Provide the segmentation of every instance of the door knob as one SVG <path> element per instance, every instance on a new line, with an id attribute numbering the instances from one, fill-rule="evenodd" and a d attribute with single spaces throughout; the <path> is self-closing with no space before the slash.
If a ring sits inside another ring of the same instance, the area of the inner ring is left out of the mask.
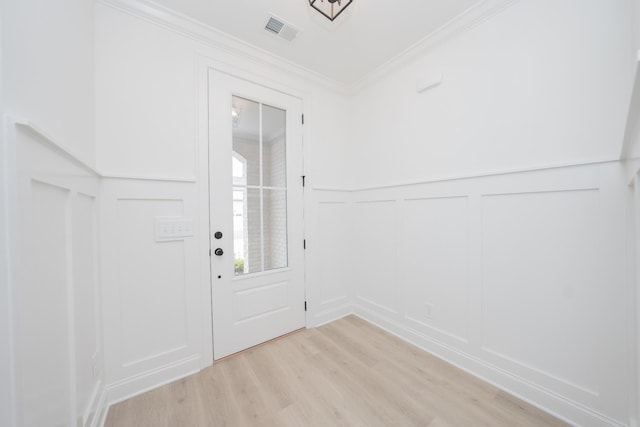
<path id="1" fill-rule="evenodd" d="M 215 239 L 221 239 L 223 237 L 223 233 L 219 231 L 216 231 L 214 235 Z"/>
<path id="2" fill-rule="evenodd" d="M 222 256 L 224 252 L 223 251 L 221 248 L 216 248 L 214 252 L 215 255 L 218 256 Z"/>

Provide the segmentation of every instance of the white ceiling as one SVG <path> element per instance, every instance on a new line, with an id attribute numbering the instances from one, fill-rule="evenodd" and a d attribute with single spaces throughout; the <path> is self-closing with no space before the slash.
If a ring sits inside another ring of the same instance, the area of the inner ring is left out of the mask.
<path id="1" fill-rule="evenodd" d="M 158 4 L 190 17 L 267 51 L 345 84 L 353 84 L 395 56 L 473 6 L 484 2 L 480 0 L 356 0 L 332 23 L 310 7 L 307 0 L 153 0 Z M 270 13 L 301 30 L 297 38 L 291 43 L 267 32 L 264 27 Z"/>

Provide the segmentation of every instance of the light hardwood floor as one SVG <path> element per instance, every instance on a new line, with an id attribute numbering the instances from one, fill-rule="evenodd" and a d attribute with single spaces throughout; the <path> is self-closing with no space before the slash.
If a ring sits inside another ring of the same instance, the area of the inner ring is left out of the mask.
<path id="1" fill-rule="evenodd" d="M 249 426 L 489 426 L 563 426 L 567 424 L 354 316 L 350 316 L 321 327 L 301 331 L 223 360 L 196 374 L 112 406 L 108 412 L 106 427 Z"/>

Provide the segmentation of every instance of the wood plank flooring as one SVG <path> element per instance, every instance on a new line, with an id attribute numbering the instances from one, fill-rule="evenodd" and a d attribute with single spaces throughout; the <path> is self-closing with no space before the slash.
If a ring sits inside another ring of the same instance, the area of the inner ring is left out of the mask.
<path id="1" fill-rule="evenodd" d="M 284 426 L 427 426 L 431 427 L 466 426 L 563 426 L 567 424 L 411 345 L 355 316 L 350 316 L 321 327 L 302 331 L 223 360 L 196 374 L 112 406 L 108 412 L 106 427 Z"/>

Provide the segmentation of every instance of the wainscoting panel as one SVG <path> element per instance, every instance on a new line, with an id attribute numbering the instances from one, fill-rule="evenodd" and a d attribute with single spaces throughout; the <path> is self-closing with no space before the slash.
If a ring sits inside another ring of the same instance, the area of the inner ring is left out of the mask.
<path id="1" fill-rule="evenodd" d="M 628 357 L 628 285 L 625 281 L 626 219 L 625 214 L 626 186 L 623 166 L 617 162 L 567 167 L 356 190 L 351 193 L 354 212 L 354 286 L 357 292 L 354 302 L 354 313 L 501 387 L 577 425 L 627 425 L 628 376 L 632 369 Z"/>
<path id="2" fill-rule="evenodd" d="M 32 232 L 28 247 L 30 248 L 28 258 L 22 261 L 31 265 L 25 286 L 21 287 L 20 297 L 22 304 L 19 314 L 21 330 L 19 347 L 23 350 L 18 358 L 23 373 L 22 382 L 24 426 L 35 426 L 48 424 L 61 425 L 68 423 L 72 418 L 69 402 L 74 399 L 72 376 L 69 351 L 72 346 L 69 324 L 73 322 L 70 318 L 69 272 L 68 267 L 70 255 L 67 251 L 69 190 L 34 180 L 31 183 Z"/>
<path id="3" fill-rule="evenodd" d="M 373 200 L 356 202 L 354 230 L 356 243 L 353 254 L 354 264 L 357 270 L 356 281 L 356 298 L 358 303 L 378 309 L 392 316 L 399 315 L 401 296 L 396 285 L 399 281 L 399 258 L 401 253 L 399 244 L 400 228 L 398 217 L 399 204 L 394 200 Z"/>
<path id="4" fill-rule="evenodd" d="M 415 328 L 444 340 L 453 340 L 463 343 L 467 342 L 469 330 L 469 206 L 467 197 L 406 199 L 404 203 L 403 230 L 402 238 L 404 243 L 401 259 L 403 278 L 402 282 L 406 288 L 404 295 L 405 317 Z"/>
<path id="5" fill-rule="evenodd" d="M 349 192 L 312 189 L 308 197 L 305 209 L 305 232 L 306 244 L 305 259 L 307 300 L 308 304 L 307 328 L 322 324 L 351 313 L 354 288 L 353 283 L 353 272 L 355 268 L 353 221 L 351 196 Z"/>
<path id="6" fill-rule="evenodd" d="M 116 179 L 104 178 L 103 183 L 102 236 L 103 263 L 102 268 L 104 288 L 105 350 L 108 397 L 111 403 L 198 370 L 203 338 L 201 334 L 203 319 L 201 299 L 200 264 L 196 187 L 194 183 L 154 180 Z M 189 220 L 193 228 L 186 236 L 168 239 L 157 237 L 156 220 L 174 218 Z"/>
<path id="7" fill-rule="evenodd" d="M 600 320 L 597 314 L 602 286 L 600 271 L 603 247 L 599 234 L 601 229 L 598 190 L 543 192 L 484 196 L 482 206 L 483 301 L 482 336 L 483 349 L 588 394 L 598 396 L 598 344 L 604 338 L 597 335 Z"/>
<path id="8" fill-rule="evenodd" d="M 184 348 L 187 343 L 187 329 L 185 279 L 185 249 L 183 240 L 155 242 L 155 217 L 183 217 L 183 200 L 126 199 L 121 197 L 117 201 L 118 219 L 117 225 L 118 235 L 118 258 L 121 320 L 120 331 L 123 349 L 123 366 L 128 367 L 152 358 L 165 352 Z"/>
<path id="9" fill-rule="evenodd" d="M 97 272 L 97 226 L 98 176 L 92 169 L 65 151 L 27 122 L 18 124 L 8 119 L 8 143 L 16 157 L 16 174 L 11 180 L 16 192 L 15 216 L 10 218 L 10 225 L 16 229 L 16 264 L 13 278 L 11 307 L 14 317 L 16 393 L 18 424 L 22 426 L 69 425 L 86 427 L 98 425 L 100 416 L 104 409 L 104 396 Z"/>
<path id="10" fill-rule="evenodd" d="M 351 242 L 349 238 L 351 231 L 349 220 L 350 216 L 348 213 L 349 205 L 343 202 L 319 202 L 318 211 L 320 233 L 318 237 L 319 255 L 323 262 L 322 267 L 319 272 L 319 280 L 322 285 L 319 290 L 319 303 L 323 306 L 339 301 L 344 301 L 349 295 L 349 288 L 345 289 L 343 281 L 345 277 L 349 277 L 353 260 L 350 248 Z"/>
<path id="11" fill-rule="evenodd" d="M 76 350 L 75 358 L 76 362 L 77 406 L 85 422 L 96 417 L 93 399 L 98 397 L 97 385 L 95 380 L 100 371 L 101 355 L 98 350 L 101 345 L 97 332 L 99 325 L 98 295 L 97 278 L 97 234 L 97 196 L 78 193 L 72 199 L 72 213 L 73 259 L 75 338 Z"/>

